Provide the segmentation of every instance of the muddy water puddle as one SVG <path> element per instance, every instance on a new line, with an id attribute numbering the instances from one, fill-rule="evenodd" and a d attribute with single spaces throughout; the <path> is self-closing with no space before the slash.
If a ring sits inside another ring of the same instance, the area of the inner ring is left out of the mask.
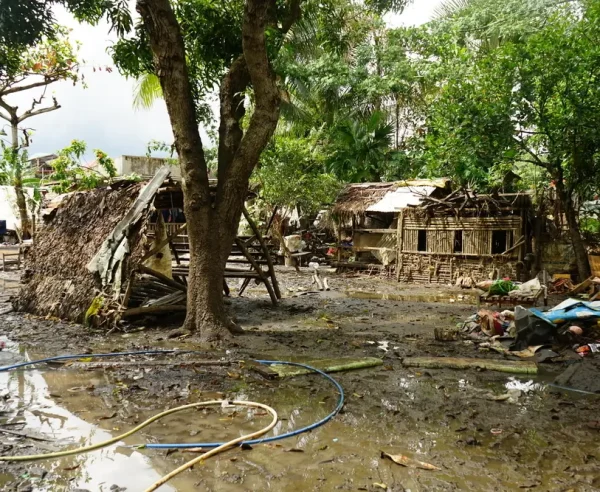
<path id="1" fill-rule="evenodd" d="M 567 471 L 570 465 L 582 478 L 584 486 L 574 490 L 594 490 L 587 459 L 599 450 L 594 436 L 586 435 L 569 419 L 542 423 L 536 413 L 552 398 L 536 379 L 511 377 L 481 378 L 475 374 L 441 371 L 430 374 L 378 368 L 335 375 L 347 392 L 344 412 L 322 427 L 302 435 L 245 450 L 235 449 L 213 458 L 158 490 L 192 491 L 197 490 L 231 491 L 250 490 L 299 491 L 324 490 L 381 490 L 380 483 L 388 490 L 515 490 L 520 487 L 536 485 L 538 490 L 561 490 L 561 484 L 573 483 L 573 472 Z M 219 397 L 207 392 L 191 395 L 180 401 L 164 401 L 160 409 L 143 394 L 144 378 L 137 382 L 140 386 L 139 396 L 120 398 L 119 387 L 133 382 L 119 382 L 103 371 L 79 371 L 64 368 L 0 373 L 0 389 L 10 395 L 0 415 L 1 423 L 26 422 L 21 431 L 50 439 L 41 443 L 50 451 L 99 442 L 126 431 L 159 411 L 173 406 Z M 114 484 L 138 492 L 166 473 L 199 454 L 181 451 L 167 454 L 166 450 L 135 450 L 131 445 L 153 442 L 197 443 L 227 440 L 262 427 L 269 418 L 251 411 L 236 409 L 200 409 L 174 415 L 115 445 L 96 452 L 34 464 L 48 472 L 48 477 L 36 483 L 34 491 L 107 490 Z M 231 397 L 267 403 L 275 408 L 281 418 L 273 433 L 278 435 L 319 420 L 335 407 L 337 396 L 334 389 L 317 375 L 257 383 L 240 378 Z M 430 471 L 401 466 L 381 458 L 381 451 L 403 455 L 438 466 L 442 471 Z M 510 390 L 519 392 L 514 403 L 489 400 L 490 395 L 501 395 Z M 2 435 L 2 443 L 23 446 L 28 442 Z M 0 475 L 0 488 L 13 477 Z M 30 453 L 25 446 L 18 454 Z"/>
<path id="2" fill-rule="evenodd" d="M 448 292 L 434 292 L 436 291 L 424 292 L 421 288 L 416 290 L 396 293 L 378 292 L 358 290 L 349 290 L 344 292 L 345 296 L 353 299 L 374 300 L 383 300 L 431 303 L 429 302 L 448 303 L 457 303 L 474 304 L 477 300 L 476 294 L 472 292 L 464 294 L 460 294 Z"/>
<path id="3" fill-rule="evenodd" d="M 92 386 L 105 384 L 103 372 L 90 372 L 27 370 L 0 374 L 0 392 L 6 396 L 0 407 L 0 427 L 14 430 L 45 440 L 33 441 L 2 433 L 2 445 L 18 448 L 14 454 L 22 455 L 44 453 L 93 444 L 109 439 L 124 431 L 108 423 L 99 426 L 98 420 L 111 415 L 101 398 L 91 395 L 89 390 Z M 17 477 L 6 473 L 0 475 L 0 490 L 15 480 L 32 485 L 34 491 L 68 491 L 77 489 L 102 492 L 107 491 L 115 484 L 131 491 L 142 490 L 164 474 L 148 457 L 127 446 L 134 443 L 127 440 L 94 452 L 56 459 L 39 461 L 25 464 Z M 160 490 L 193 490 L 193 484 L 183 477 Z M 134 441 L 138 443 L 146 440 L 138 436 Z"/>

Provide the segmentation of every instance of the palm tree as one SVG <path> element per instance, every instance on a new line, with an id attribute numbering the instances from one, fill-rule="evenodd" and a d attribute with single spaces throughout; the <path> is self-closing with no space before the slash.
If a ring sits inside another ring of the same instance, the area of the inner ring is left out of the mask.
<path id="1" fill-rule="evenodd" d="M 345 181 L 351 182 L 380 181 L 383 174 L 389 151 L 393 132 L 393 126 L 387 122 L 385 114 L 381 112 L 374 112 L 368 119 L 354 118 L 345 120 L 338 125 L 335 131 L 332 156 L 328 164 L 329 170 Z"/>

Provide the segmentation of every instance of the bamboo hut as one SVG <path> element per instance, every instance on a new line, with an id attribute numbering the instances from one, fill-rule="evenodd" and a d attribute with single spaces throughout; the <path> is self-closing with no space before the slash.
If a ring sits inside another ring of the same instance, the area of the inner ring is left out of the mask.
<path id="1" fill-rule="evenodd" d="M 509 276 L 516 279 L 527 279 L 529 274 L 526 256 L 531 250 L 531 231 L 529 226 L 532 203 L 529 194 L 480 195 L 468 190 L 451 191 L 449 180 L 419 180 L 413 182 L 352 184 L 342 191 L 332 210 L 338 221 L 338 235 L 340 241 L 336 266 L 344 268 L 372 268 L 376 265 L 396 274 L 398 280 L 431 283 L 455 283 L 461 276 L 477 280 Z M 349 250 L 354 256 L 353 261 L 343 261 L 344 250 Z"/>

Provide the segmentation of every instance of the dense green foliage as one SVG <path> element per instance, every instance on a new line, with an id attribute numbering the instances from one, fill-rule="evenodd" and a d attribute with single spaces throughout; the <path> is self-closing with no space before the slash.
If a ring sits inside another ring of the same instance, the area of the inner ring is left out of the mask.
<path id="1" fill-rule="evenodd" d="M 89 190 L 108 183 L 117 175 L 113 160 L 107 154 L 100 150 L 94 148 L 94 154 L 96 158 L 95 166 L 86 166 L 82 159 L 86 151 L 87 147 L 85 142 L 78 140 L 73 140 L 70 145 L 57 152 L 58 158 L 52 161 L 53 173 L 49 178 L 53 183 L 53 191 L 57 193 L 63 193 L 80 190 Z"/>
<path id="2" fill-rule="evenodd" d="M 324 155 L 322 151 L 315 143 L 313 139 L 307 138 L 295 138 L 278 135 L 263 153 L 260 166 L 255 173 L 255 182 L 260 185 L 260 197 L 272 208 L 276 206 L 291 208 L 298 206 L 301 210 L 309 214 L 318 212 L 321 208 L 331 203 L 339 190 L 339 182 L 333 174 L 323 172 L 324 164 Z"/>

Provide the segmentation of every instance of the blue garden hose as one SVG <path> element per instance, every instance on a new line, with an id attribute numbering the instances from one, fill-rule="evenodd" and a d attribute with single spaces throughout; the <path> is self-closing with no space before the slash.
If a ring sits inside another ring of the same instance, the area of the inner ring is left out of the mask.
<path id="1" fill-rule="evenodd" d="M 265 365 L 290 365 L 305 368 L 321 375 L 334 385 L 339 394 L 338 402 L 334 410 L 324 418 L 308 426 L 276 436 L 261 439 L 251 440 L 241 443 L 241 445 L 251 445 L 276 441 L 295 436 L 315 429 L 323 425 L 337 415 L 343 406 L 344 402 L 344 391 L 340 384 L 333 378 L 324 372 L 311 366 L 299 363 L 283 361 L 259 360 L 255 361 Z M 154 449 L 174 449 L 197 448 L 215 448 L 225 443 L 221 442 L 209 442 L 207 443 L 189 443 L 184 444 L 178 443 L 172 443 L 168 444 L 158 443 L 142 445 L 139 447 Z"/>
<path id="2" fill-rule="evenodd" d="M 315 429 L 323 425 L 337 415 L 343 406 L 344 402 L 344 391 L 340 384 L 333 378 L 324 372 L 311 366 L 300 363 L 284 361 L 262 360 L 256 360 L 256 362 L 266 365 L 288 365 L 301 367 L 321 375 L 334 385 L 339 394 L 338 402 L 334 410 L 322 419 L 310 425 L 280 435 L 262 439 L 250 440 L 241 444 L 251 445 L 276 441 L 295 436 Z M 145 351 L 119 352 L 111 353 L 91 354 L 63 355 L 1 367 L 0 372 L 4 372 L 27 366 L 31 366 L 52 361 L 62 360 L 79 359 L 89 357 L 95 358 L 134 355 L 148 355 L 182 353 L 193 353 L 196 351 L 166 350 L 147 350 Z M 135 447 L 141 448 L 162 449 L 205 448 L 215 448 L 223 444 L 222 442 L 212 443 L 180 443 L 164 444 L 160 443 L 144 444 Z"/>
<path id="3" fill-rule="evenodd" d="M 110 353 L 90 354 L 68 355 L 61 355 L 33 361 L 29 361 L 12 365 L 0 367 L 0 372 L 5 372 L 23 367 L 30 366 L 53 361 L 62 360 L 79 359 L 89 357 L 97 358 L 122 356 L 131 355 L 152 355 L 161 354 L 184 353 L 191 353 L 194 351 L 182 351 L 173 349 L 171 350 L 148 350 L 142 351 L 120 352 Z"/>

